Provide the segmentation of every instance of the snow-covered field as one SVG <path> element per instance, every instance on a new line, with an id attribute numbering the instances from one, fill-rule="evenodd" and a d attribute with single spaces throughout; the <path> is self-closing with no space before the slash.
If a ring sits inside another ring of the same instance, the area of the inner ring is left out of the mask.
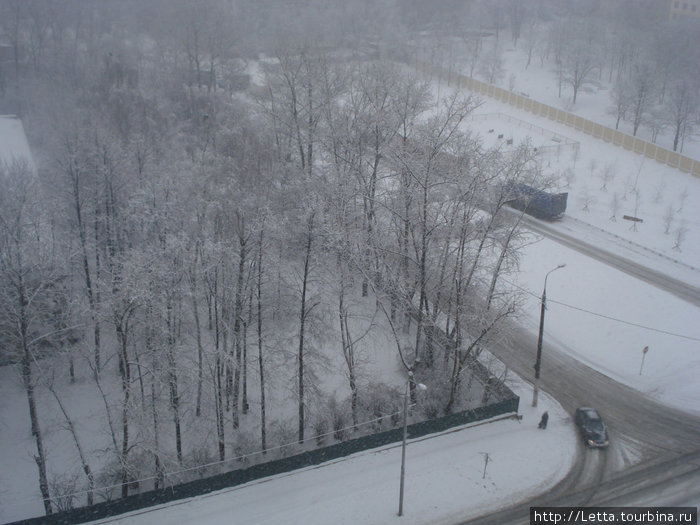
<path id="1" fill-rule="evenodd" d="M 610 82 L 609 64 L 604 65 L 601 72 L 596 71 L 580 89 L 576 98 L 576 104 L 573 103 L 573 90 L 570 85 L 563 84 L 560 97 L 558 79 L 555 66 L 550 58 L 541 62 L 539 57 L 534 57 L 527 68 L 527 53 L 522 49 L 514 46 L 508 37 L 497 39 L 494 34 L 482 39 L 483 49 L 500 49 L 501 68 L 493 83 L 499 87 L 528 97 L 553 107 L 558 108 L 614 129 L 616 119 L 613 102 L 610 95 L 614 87 L 614 81 Z M 456 72 L 460 69 L 458 63 L 468 64 L 468 59 L 460 61 L 459 54 L 465 48 L 463 43 L 456 39 L 449 44 L 449 51 L 439 58 L 424 51 L 418 53 L 425 61 L 434 64 L 441 63 L 444 67 Z M 654 143 L 669 150 L 673 149 L 673 130 L 671 125 L 662 126 L 654 142 L 652 132 L 648 124 L 644 121 L 637 131 L 637 137 Z M 700 134 L 691 130 L 680 144 L 677 152 L 696 160 L 700 159 Z M 630 121 L 620 120 L 619 131 L 632 135 L 633 126 Z M 479 75 L 478 69 L 474 71 L 475 79 L 485 82 L 489 79 Z M 468 76 L 468 68 L 464 67 L 461 72 Z M 522 39 L 518 44 L 522 46 Z M 430 49 L 430 44 L 425 45 Z"/>
<path id="2" fill-rule="evenodd" d="M 613 85 L 609 82 L 607 66 L 601 75 L 594 78 L 592 83 L 586 85 L 579 91 L 575 106 L 572 102 L 573 94 L 571 86 L 564 86 L 560 98 L 556 73 L 552 64 L 546 61 L 541 66 L 539 58 L 534 58 L 526 69 L 527 55 L 523 50 L 509 45 L 504 45 L 501 58 L 504 73 L 495 84 L 504 89 L 512 89 L 514 92 L 524 94 L 540 102 L 562 109 L 611 128 L 615 128 L 615 117 L 610 108 L 614 105 L 609 95 Z M 679 152 L 694 159 L 700 159 L 700 137 L 695 134 L 687 137 Z M 672 131 L 668 127 L 659 133 L 655 144 L 672 150 L 673 138 Z M 643 124 L 638 131 L 637 136 L 648 141 L 652 140 L 651 130 Z M 621 121 L 619 130 L 632 135 L 632 123 Z M 486 47 L 494 44 L 493 36 L 483 42 Z"/>
<path id="3" fill-rule="evenodd" d="M 521 264 L 521 271 L 514 283 L 528 290 L 525 323 L 534 332 L 538 329 L 540 300 L 545 273 L 560 263 L 566 263 L 566 267 L 551 274 L 547 282 L 547 309 L 544 337 L 583 362 L 663 403 L 700 414 L 700 312 L 697 307 L 603 264 L 591 260 L 548 239 L 543 239 L 529 246 Z M 643 350 L 649 348 L 642 367 Z M 545 355 L 542 374 L 547 373 Z"/>
<path id="4" fill-rule="evenodd" d="M 501 114 L 501 118 L 473 119 L 464 125 L 490 140 L 502 134 L 505 139 L 513 137 L 514 141 L 530 136 L 533 146 L 553 145 L 548 132 L 580 145 L 578 150 L 559 141 L 560 153 L 544 150 L 541 158 L 543 173 L 558 179 L 557 189 L 569 193 L 567 215 L 634 244 L 653 250 L 665 258 L 679 261 L 694 268 L 697 273 L 700 268 L 700 215 L 692 203 L 700 202 L 700 179 L 642 156 L 594 138 L 568 127 L 497 101 L 482 97 L 483 103 L 478 109 L 476 115 L 491 116 Z M 625 215 L 640 218 L 643 222 L 634 223 L 624 219 Z M 512 122 L 506 121 L 503 116 L 513 116 Z M 527 130 L 527 123 L 535 127 L 533 131 Z"/>
<path id="5" fill-rule="evenodd" d="M 541 238 L 526 248 L 517 277 L 507 283 L 529 291 L 524 322 L 535 332 L 539 318 L 539 302 L 545 273 L 562 262 L 567 265 L 548 279 L 548 307 L 545 337 L 587 364 L 663 403 L 696 412 L 700 411 L 700 311 L 695 306 L 549 240 Z M 568 152 L 544 162 L 545 169 L 562 172 L 570 169 L 574 174 L 560 180 L 561 190 L 569 192 L 568 219 L 577 221 L 587 240 L 697 286 L 700 282 L 700 214 L 694 204 L 700 197 L 700 182 L 693 177 L 527 113 L 487 99 L 478 113 L 507 114 L 581 143 L 575 159 Z M 450 523 L 502 507 L 541 492 L 564 476 L 575 455 L 575 436 L 570 417 L 547 396 L 539 409 L 548 408 L 553 423 L 544 433 L 535 427 L 539 414 L 522 401 L 523 422 L 504 421 L 450 433 L 408 445 L 405 521 L 412 523 Z M 216 524 L 234 522 L 277 523 L 390 523 L 402 521 L 396 515 L 400 448 L 389 447 L 330 464 L 165 507 L 154 515 L 151 510 L 115 520 L 120 523 L 192 522 Z M 522 124 L 509 129 L 500 117 L 494 121 L 480 120 L 478 126 L 511 136 L 521 138 Z M 664 212 L 670 207 L 675 210 L 669 233 L 665 233 Z M 611 199 L 618 195 L 617 220 L 611 220 Z M 531 388 L 520 385 L 514 388 L 526 400 L 531 393 Z M 635 224 L 621 219 L 627 214 L 644 218 L 644 222 Z M 612 165 L 614 175 L 603 182 L 604 167 Z M 482 479 L 485 452 L 490 454 L 486 477 Z M 642 349 L 649 346 L 642 369 Z"/>
<path id="6" fill-rule="evenodd" d="M 552 275 L 548 282 L 548 310 L 545 335 L 561 342 L 563 349 L 602 372 L 664 403 L 700 413 L 700 311 L 697 307 L 549 240 L 542 239 L 526 248 L 515 284 L 531 292 L 526 308 L 531 329 L 536 330 L 539 319 L 539 303 L 545 274 L 560 263 L 566 263 L 567 267 Z M 486 99 L 477 113 L 513 115 L 512 124 L 501 118 L 466 123 L 470 128 L 487 135 L 522 136 L 523 121 L 580 143 L 578 154 L 564 151 L 558 158 L 550 156 L 542 160 L 544 172 L 558 177 L 558 189 L 569 193 L 566 221 L 559 225 L 582 233 L 588 242 L 668 274 L 695 286 L 700 286 L 700 211 L 692 204 L 700 201 L 700 179 L 552 122 L 493 100 Z M 642 218 L 644 222 L 631 222 L 622 218 L 626 215 Z M 641 376 L 642 349 L 649 346 Z M 543 140 L 538 130 L 532 137 L 533 145 Z M 604 174 L 608 166 L 610 175 L 606 178 Z"/>
<path id="7" fill-rule="evenodd" d="M 664 403 L 697 412 L 700 408 L 700 311 L 694 306 L 548 240 L 539 240 L 526 248 L 519 274 L 508 282 L 529 291 L 525 322 L 534 332 L 539 318 L 539 299 L 545 274 L 562 262 L 567 267 L 551 275 L 548 281 L 548 310 L 544 336 L 586 363 Z M 608 249 L 642 260 L 698 287 L 700 281 L 700 213 L 694 204 L 700 201 L 700 180 L 532 114 L 487 99 L 478 113 L 505 114 L 581 143 L 577 156 L 568 151 L 542 161 L 549 174 L 560 174 L 559 190 L 569 192 L 568 217 L 599 231 Z M 552 400 L 545 396 L 537 413 L 522 402 L 523 422 L 508 420 L 428 438 L 409 444 L 405 512 L 409 523 L 450 523 L 455 516 L 466 518 L 543 491 L 565 475 L 574 457 L 576 437 L 569 416 Z M 149 509 L 118 521 L 125 523 L 380 523 L 400 522 L 396 515 L 400 448 L 395 446 L 364 453 L 327 465 L 269 479 L 167 507 L 154 515 Z M 27 508 L 40 509 L 35 469 L 29 445 L 25 454 L 8 447 L 2 447 L 0 482 L 0 522 L 28 515 Z M 30 441 L 28 416 L 10 420 L 7 415 L 27 413 L 20 399 L 15 410 L 8 407 L 9 370 L 4 370 L 0 390 L 0 434 L 4 439 Z M 520 137 L 523 124 L 486 119 L 466 123 L 477 131 Z M 535 427 L 544 408 L 550 410 L 550 426 L 544 433 Z M 536 90 L 517 75 L 517 89 L 535 96 Z M 482 479 L 485 452 L 490 456 L 486 477 Z M 625 214 L 644 219 L 636 224 L 622 219 Z M 531 389 L 521 385 L 516 387 L 526 399 Z M 642 348 L 649 347 L 642 370 Z M 643 250 L 646 256 L 636 255 L 630 246 Z M 442 94 L 451 88 L 441 85 Z"/>

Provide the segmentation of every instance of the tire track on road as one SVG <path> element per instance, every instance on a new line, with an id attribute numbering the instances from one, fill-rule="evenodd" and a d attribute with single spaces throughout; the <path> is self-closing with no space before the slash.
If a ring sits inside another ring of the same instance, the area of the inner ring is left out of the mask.
<path id="1" fill-rule="evenodd" d="M 568 234 L 562 232 L 548 223 L 524 215 L 521 223 L 533 231 L 576 251 L 592 258 L 676 296 L 696 306 L 700 306 L 700 288 L 694 286 L 669 276 L 659 271 L 651 269 L 629 259 L 593 245 Z"/>

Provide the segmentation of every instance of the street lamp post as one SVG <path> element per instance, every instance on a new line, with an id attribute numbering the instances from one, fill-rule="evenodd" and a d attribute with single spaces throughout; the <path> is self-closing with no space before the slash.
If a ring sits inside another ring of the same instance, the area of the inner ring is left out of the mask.
<path id="1" fill-rule="evenodd" d="M 545 277 L 543 291 L 541 299 L 541 313 L 539 327 L 536 362 L 534 366 L 535 372 L 535 377 L 533 393 L 532 406 L 537 408 L 538 396 L 538 385 L 540 377 L 542 350 L 544 320 L 546 307 L 546 285 L 548 276 L 553 272 L 566 266 L 565 264 L 561 264 L 548 272 Z"/>
<path id="2" fill-rule="evenodd" d="M 403 411 L 403 431 L 402 454 L 401 466 L 399 504 L 398 516 L 403 516 L 403 510 L 404 488 L 405 468 L 406 442 L 407 440 L 407 421 L 408 405 L 409 387 L 410 383 L 414 381 L 413 372 L 409 372 L 405 387 Z M 423 383 L 416 383 L 416 387 L 424 391 L 428 388 Z"/>

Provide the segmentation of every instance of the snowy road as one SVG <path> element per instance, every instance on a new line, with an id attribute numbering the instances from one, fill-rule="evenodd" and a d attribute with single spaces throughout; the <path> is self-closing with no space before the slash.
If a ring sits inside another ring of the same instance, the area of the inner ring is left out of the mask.
<path id="1" fill-rule="evenodd" d="M 528 523 L 529 506 L 695 505 L 700 498 L 700 417 L 659 403 L 638 390 L 628 387 L 573 357 L 578 354 L 551 333 L 544 338 L 541 388 L 558 400 L 570 414 L 581 405 L 593 405 L 603 414 L 608 424 L 611 444 L 608 450 L 589 450 L 579 443 L 575 465 L 566 477 L 556 486 L 545 494 L 503 510 L 466 522 L 471 525 L 512 524 Z M 655 260 L 656 267 L 645 260 L 643 265 L 630 262 L 630 253 L 612 254 L 604 245 L 610 240 L 592 230 L 574 235 L 571 230 L 585 230 L 586 225 L 577 221 L 564 221 L 553 225 L 534 220 L 525 220 L 527 227 L 548 238 L 673 294 L 695 305 L 700 302 L 700 291 L 697 287 L 666 277 L 663 266 L 679 264 L 651 252 L 646 256 Z M 510 328 L 510 338 L 490 350 L 524 380 L 533 382 L 537 336 L 532 330 L 513 324 Z M 692 282 L 698 271 L 686 265 L 683 277 Z M 521 404 L 530 401 L 522 398 Z"/>
<path id="2" fill-rule="evenodd" d="M 670 259 L 664 256 L 614 237 L 602 231 L 596 231 L 590 226 L 580 221 L 566 217 L 560 222 L 550 223 L 535 219 L 528 216 L 523 216 L 523 223 L 529 229 L 601 262 L 661 289 L 667 291 L 696 306 L 700 306 L 700 287 L 694 285 L 700 278 L 700 270 Z M 682 271 L 683 280 L 668 276 L 672 267 L 673 276 Z M 615 253 L 606 246 L 611 243 L 615 243 Z"/>
<path id="3" fill-rule="evenodd" d="M 696 452 L 648 467 L 632 469 L 628 472 L 589 488 L 556 498 L 547 495 L 540 497 L 521 505 L 516 506 L 472 520 L 460 523 L 459 525 L 529 525 L 529 506 L 600 506 L 604 507 L 631 506 L 695 506 L 700 499 L 700 453 Z M 600 454 L 604 451 L 592 451 Z"/>

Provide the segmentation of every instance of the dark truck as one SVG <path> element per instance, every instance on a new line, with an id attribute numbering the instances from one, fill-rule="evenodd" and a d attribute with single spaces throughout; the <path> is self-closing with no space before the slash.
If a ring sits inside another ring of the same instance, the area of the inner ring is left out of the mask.
<path id="1" fill-rule="evenodd" d="M 504 185 L 505 197 L 505 202 L 511 206 L 528 214 L 541 219 L 554 220 L 560 218 L 564 215 L 567 205 L 568 193 L 550 193 L 543 191 L 522 183 L 509 182 Z"/>

